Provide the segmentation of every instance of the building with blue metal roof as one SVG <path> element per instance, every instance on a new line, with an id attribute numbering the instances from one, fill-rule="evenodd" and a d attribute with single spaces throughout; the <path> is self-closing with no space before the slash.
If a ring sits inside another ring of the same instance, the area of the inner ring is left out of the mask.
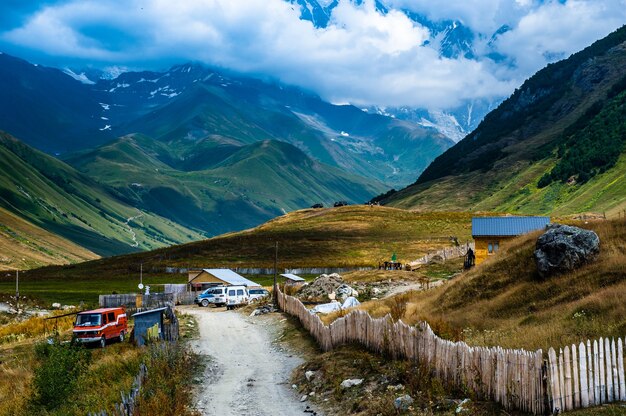
<path id="1" fill-rule="evenodd" d="M 544 229 L 550 224 L 550 217 L 536 216 L 506 216 L 502 217 L 476 217 L 472 219 L 472 235 L 475 241 L 475 247 L 476 265 L 485 260 L 488 256 L 492 255 L 498 251 L 502 242 L 523 234 L 534 231 Z"/>

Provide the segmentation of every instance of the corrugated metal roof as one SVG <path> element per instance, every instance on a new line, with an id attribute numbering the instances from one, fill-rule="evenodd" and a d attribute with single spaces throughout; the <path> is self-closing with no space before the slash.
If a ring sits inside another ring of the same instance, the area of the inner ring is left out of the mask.
<path id="1" fill-rule="evenodd" d="M 231 285 L 242 285 L 250 287 L 255 287 L 260 285 L 250 280 L 249 280 L 233 271 L 229 269 L 203 269 L 204 272 L 208 273 L 225 282 Z"/>
<path id="2" fill-rule="evenodd" d="M 166 307 L 159 307 L 161 308 L 157 308 L 149 310 L 138 312 L 132 315 L 132 317 L 144 315 L 152 313 L 161 312 L 166 310 L 168 308 Z"/>
<path id="3" fill-rule="evenodd" d="M 294 274 L 286 273 L 284 274 L 280 274 L 280 276 L 282 276 L 290 280 L 295 281 L 300 281 L 304 282 L 305 280 L 305 279 Z"/>
<path id="4" fill-rule="evenodd" d="M 529 217 L 509 216 L 507 217 L 476 217 L 472 219 L 472 236 L 515 236 L 545 228 L 550 222 L 550 217 L 541 217 L 535 216 Z"/>

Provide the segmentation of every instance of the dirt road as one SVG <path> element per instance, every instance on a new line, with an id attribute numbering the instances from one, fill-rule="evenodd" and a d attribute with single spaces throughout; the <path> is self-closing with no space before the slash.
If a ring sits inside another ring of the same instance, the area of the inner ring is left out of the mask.
<path id="1" fill-rule="evenodd" d="M 301 363 L 300 359 L 276 346 L 271 341 L 277 337 L 276 319 L 264 317 L 247 317 L 236 311 L 225 311 L 221 309 L 193 307 L 183 311 L 196 316 L 199 325 L 200 337 L 191 344 L 196 352 L 209 356 L 212 360 L 208 367 L 196 401 L 198 410 L 204 415 L 223 416 L 237 416 L 241 415 L 258 416 L 291 416 L 305 414 L 308 403 L 300 402 L 300 398 L 292 388 L 289 380 L 292 370 Z M 311 414 L 310 409 L 306 414 Z"/>

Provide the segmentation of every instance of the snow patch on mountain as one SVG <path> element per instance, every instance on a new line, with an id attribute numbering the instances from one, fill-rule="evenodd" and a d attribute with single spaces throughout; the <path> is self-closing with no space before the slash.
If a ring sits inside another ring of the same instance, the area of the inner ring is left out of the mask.
<path id="1" fill-rule="evenodd" d="M 435 129 L 442 134 L 455 142 L 459 141 L 468 134 L 459 123 L 454 115 L 441 111 L 429 111 L 428 114 L 430 119 L 423 118 L 417 123 L 425 127 L 430 127 Z"/>
<path id="2" fill-rule="evenodd" d="M 92 85 L 96 83 L 95 82 L 89 79 L 86 74 L 83 71 L 79 74 L 75 73 L 75 72 L 68 68 L 66 68 L 62 71 L 66 74 L 70 76 L 76 80 L 84 84 Z"/>

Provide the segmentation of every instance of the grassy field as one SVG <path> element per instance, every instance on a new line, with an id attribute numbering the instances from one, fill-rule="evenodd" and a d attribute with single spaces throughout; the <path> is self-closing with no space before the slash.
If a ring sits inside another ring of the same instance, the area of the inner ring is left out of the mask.
<path id="1" fill-rule="evenodd" d="M 114 279 L 77 279 L 72 281 L 53 279 L 39 279 L 35 281 L 29 281 L 30 272 L 20 273 L 20 295 L 25 296 L 34 303 L 48 308 L 53 302 L 58 302 L 64 305 L 71 305 L 78 306 L 82 300 L 86 307 L 98 306 L 98 295 L 118 293 L 136 293 L 140 292 L 137 286 L 139 282 L 139 276 Z M 187 275 L 181 274 L 155 274 L 145 273 L 143 277 L 143 284 L 151 287 L 151 292 L 161 292 L 164 283 L 187 283 Z M 273 275 L 244 275 L 249 279 L 263 286 L 269 287 L 273 285 Z M 0 281 L 0 294 L 14 295 L 15 289 L 15 282 L 6 280 Z M 311 275 L 302 275 L 307 280 L 311 280 L 317 276 Z"/>
<path id="2" fill-rule="evenodd" d="M 146 252 L 131 254 L 64 266 L 54 266 L 26 271 L 21 280 L 22 292 L 53 301 L 77 303 L 81 300 L 97 299 L 97 294 L 116 292 L 121 293 L 135 290 L 139 277 L 140 264 L 143 264 L 144 284 L 184 283 L 186 275 L 164 273 L 164 267 L 200 268 L 213 267 L 274 267 L 274 243 L 278 242 L 278 268 L 307 267 L 338 267 L 377 266 L 379 261 L 390 259 L 395 252 L 399 261 L 406 262 L 419 258 L 427 252 L 452 245 L 451 235 L 463 242 L 470 238 L 471 213 L 421 213 L 383 207 L 349 206 L 339 208 L 297 211 L 278 218 L 251 230 L 228 234 L 203 241 Z M 0 293 L 14 293 L 14 277 L 3 275 L 0 279 Z"/>
<path id="3" fill-rule="evenodd" d="M 390 312 L 395 303 L 406 303 L 402 319 L 409 324 L 422 319 L 428 321 L 436 332 L 449 339 L 463 340 L 474 345 L 499 345 L 506 348 L 546 349 L 551 346 L 558 347 L 590 338 L 624 336 L 626 332 L 626 305 L 623 301 L 626 295 L 626 223 L 622 221 L 599 221 L 581 225 L 597 231 L 601 241 L 601 253 L 598 259 L 573 272 L 542 280 L 538 277 L 532 254 L 538 233 L 519 237 L 502 248 L 500 253 L 475 268 L 456 277 L 442 287 L 424 292 L 413 292 L 390 300 L 365 302 L 362 307 L 375 316 L 382 316 Z"/>
<path id="4" fill-rule="evenodd" d="M 43 318 L 36 317 L 18 322 L 4 322 L 5 315 L 0 315 L 0 370 L 0 416 L 66 416 L 81 415 L 102 410 L 113 413 L 113 406 L 120 401 L 120 392 L 129 392 L 135 376 L 138 372 L 140 363 L 146 363 L 149 376 L 142 388 L 142 393 L 139 398 L 140 415 L 152 416 L 189 415 L 195 414 L 188 406 L 191 401 L 191 381 L 201 367 L 201 360 L 189 353 L 182 341 L 175 345 L 150 346 L 146 348 L 138 348 L 129 342 L 108 344 L 105 349 L 95 348 L 80 348 L 77 352 L 87 360 L 80 363 L 82 367 L 74 379 L 61 381 L 57 377 L 63 377 L 57 366 L 63 368 L 67 363 L 62 360 L 57 361 L 44 372 L 40 371 L 51 355 L 41 355 L 42 347 L 46 344 L 43 332 Z M 50 400 L 42 400 L 42 394 L 50 393 L 38 386 L 37 377 L 46 377 L 53 383 L 71 382 L 73 387 L 67 397 L 61 398 L 60 405 L 52 406 Z M 193 337 L 193 330 L 197 325 L 190 316 L 180 315 L 182 340 Z M 59 325 L 60 340 L 67 340 L 70 336 L 73 317 L 61 318 Z M 70 348 L 68 344 L 56 344 L 54 348 L 61 351 Z"/>

